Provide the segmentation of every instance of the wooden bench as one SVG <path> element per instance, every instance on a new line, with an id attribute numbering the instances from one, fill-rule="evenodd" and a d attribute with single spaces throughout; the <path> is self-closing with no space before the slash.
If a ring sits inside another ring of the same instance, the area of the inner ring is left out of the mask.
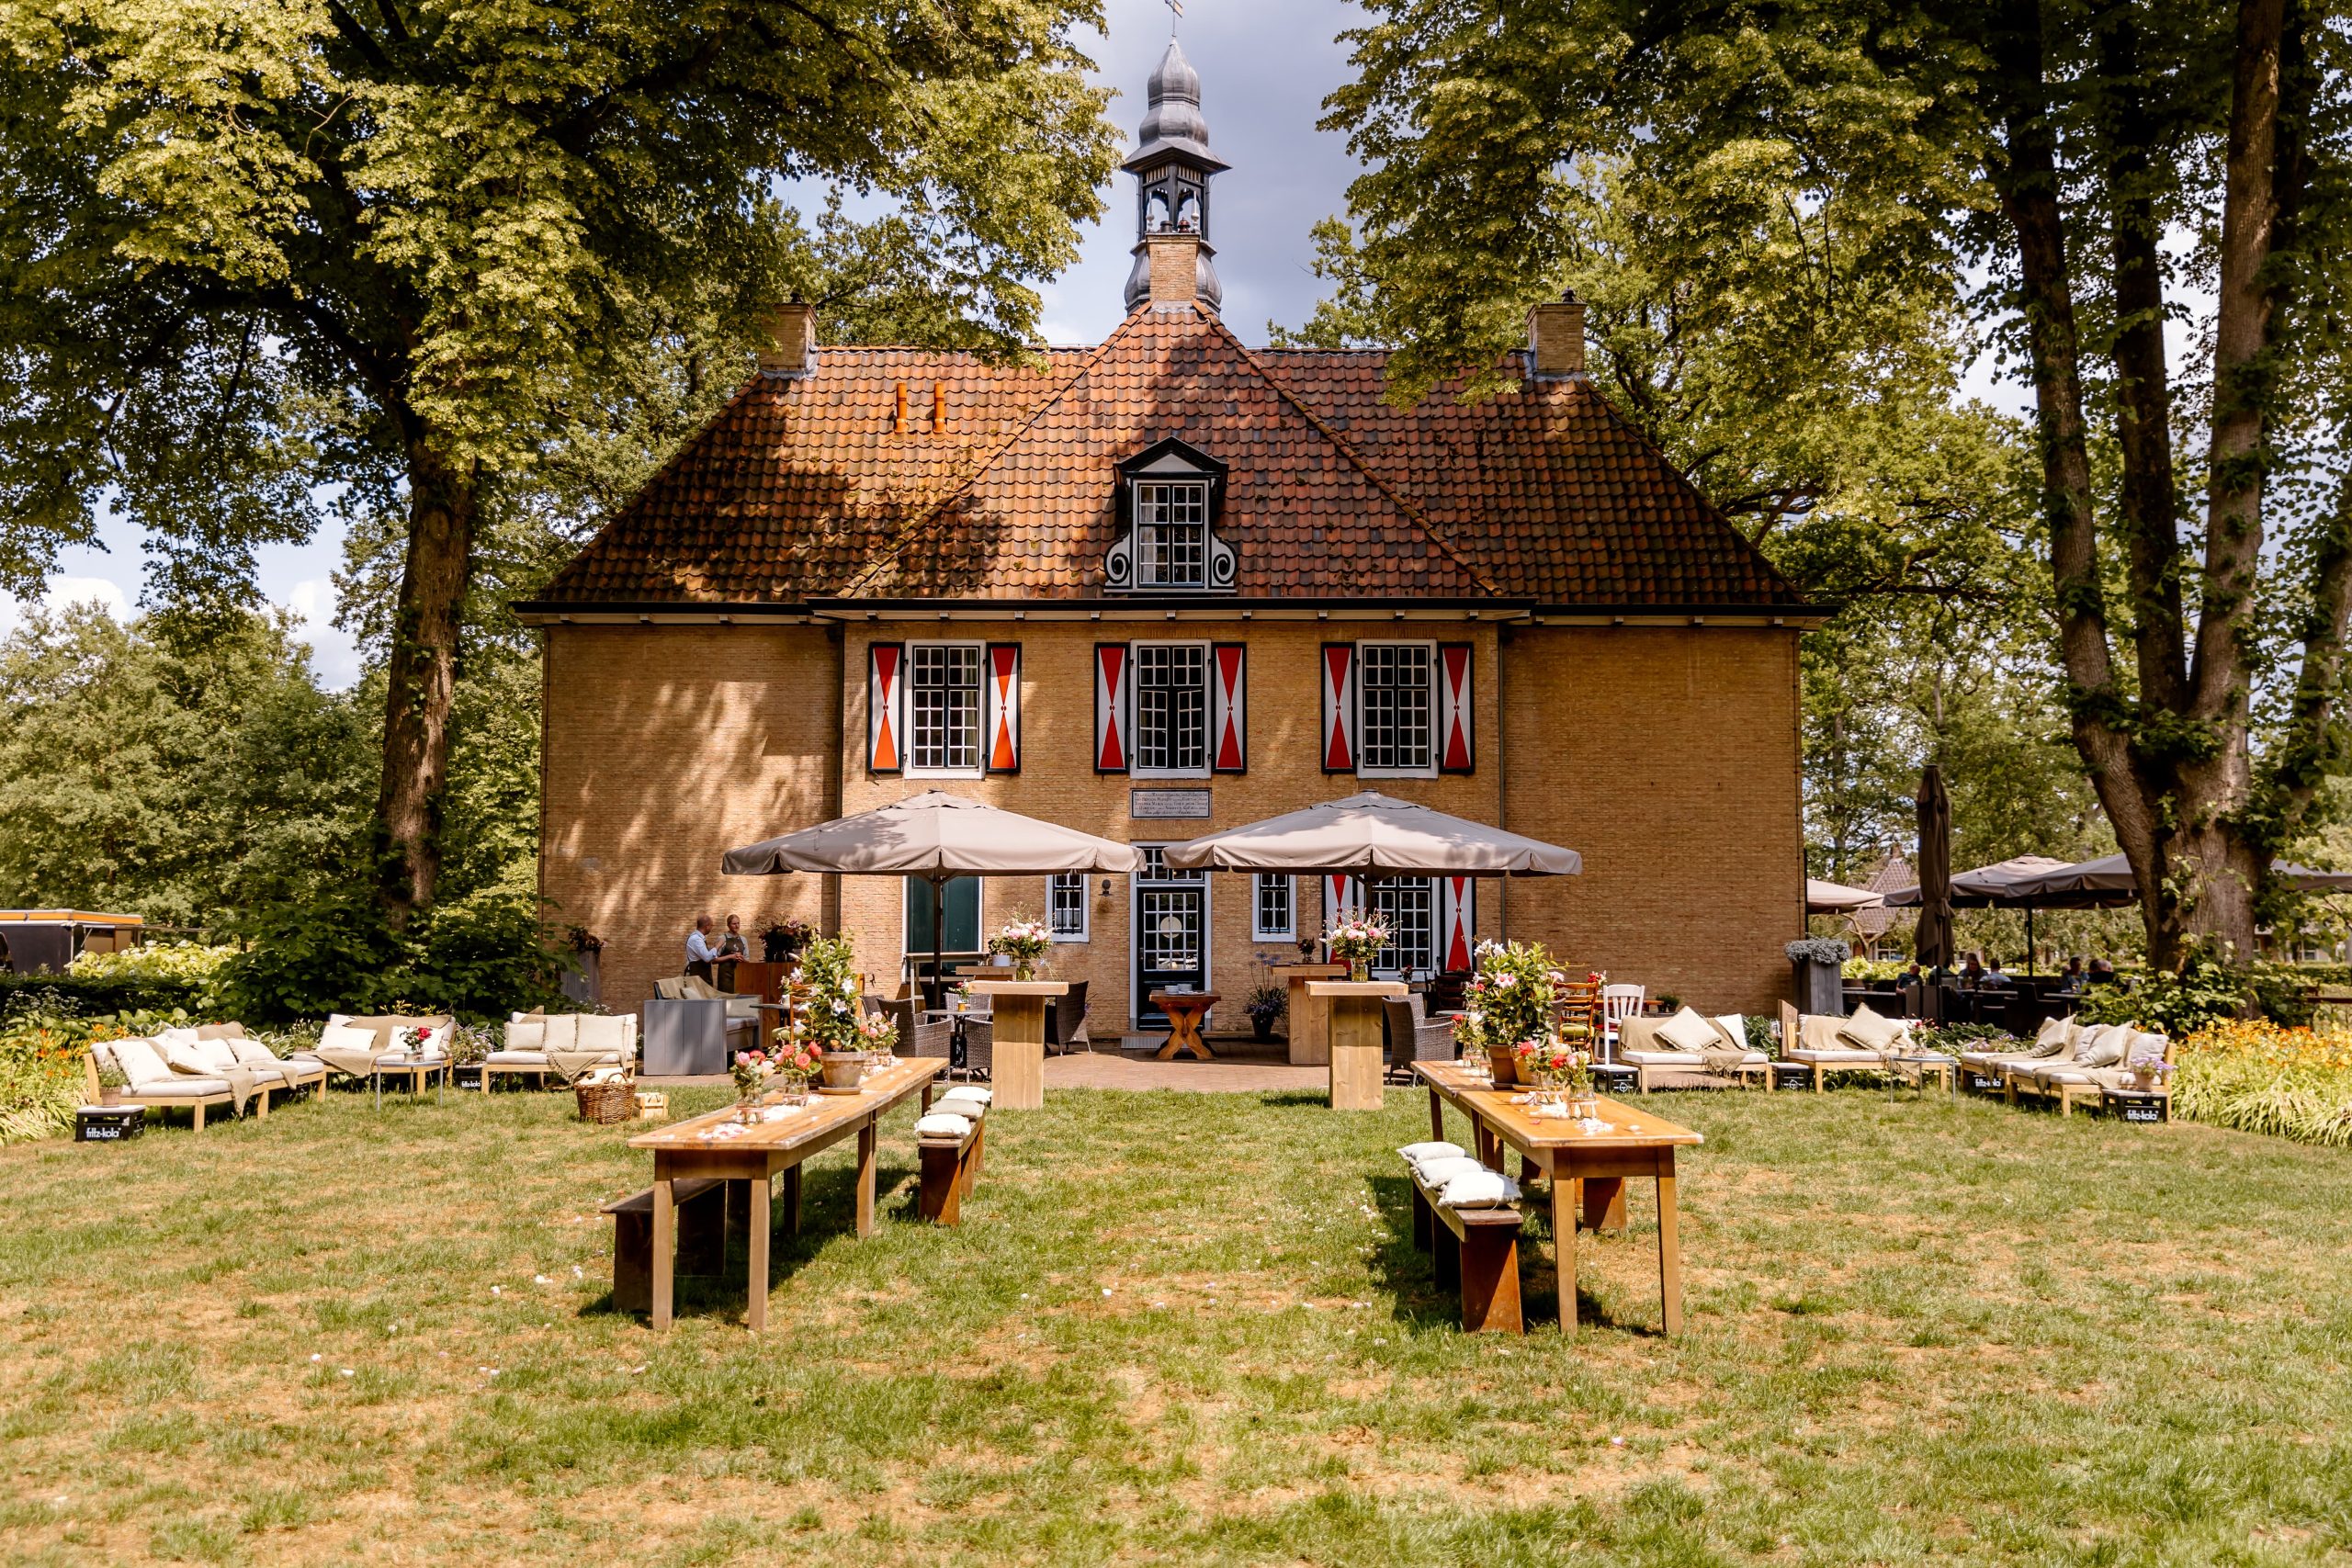
<path id="1" fill-rule="evenodd" d="M 1459 1292 L 1464 1330 L 1524 1333 L 1517 1247 L 1522 1212 L 1514 1204 L 1477 1209 L 1450 1209 L 1436 1201 L 1436 1195 L 1408 1165 L 1413 1187 L 1413 1238 L 1417 1248 L 1432 1253 L 1435 1280 L 1440 1288 Z"/>
<path id="2" fill-rule="evenodd" d="M 649 1188 L 603 1206 L 601 1212 L 615 1219 L 613 1302 L 622 1311 L 650 1314 L 652 1304 L 653 1190 Z M 679 1273 L 691 1276 L 716 1276 L 722 1272 L 727 1219 L 724 1179 L 700 1179 L 676 1182 Z"/>
<path id="3" fill-rule="evenodd" d="M 925 1135 L 918 1138 L 920 1171 L 919 1212 L 923 1219 L 949 1226 L 960 1224 L 960 1201 L 972 1191 L 982 1160 L 986 1120 L 984 1115 L 971 1120 L 970 1130 L 961 1137 Z"/>

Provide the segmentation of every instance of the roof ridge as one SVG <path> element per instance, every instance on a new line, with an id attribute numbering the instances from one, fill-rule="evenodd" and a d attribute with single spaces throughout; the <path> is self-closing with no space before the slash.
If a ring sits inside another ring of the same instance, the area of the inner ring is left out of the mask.
<path id="1" fill-rule="evenodd" d="M 1377 470 L 1266 366 L 1216 316 L 1209 321 L 1269 385 L 1338 450 L 1346 460 L 1361 473 L 1486 592 L 1501 597 L 1500 590 L 1461 549 L 1431 518 Z"/>
<path id="2" fill-rule="evenodd" d="M 1148 307 L 1139 306 L 1057 386 L 1051 388 L 1027 417 L 1016 423 L 992 449 L 972 465 L 954 486 L 942 491 L 935 500 L 924 503 L 915 518 L 909 523 L 858 571 L 845 580 L 840 592 L 846 596 L 873 579 L 885 566 L 895 562 L 903 550 L 941 516 L 949 503 L 970 488 L 1096 365 L 1109 349 L 1126 333 Z"/>

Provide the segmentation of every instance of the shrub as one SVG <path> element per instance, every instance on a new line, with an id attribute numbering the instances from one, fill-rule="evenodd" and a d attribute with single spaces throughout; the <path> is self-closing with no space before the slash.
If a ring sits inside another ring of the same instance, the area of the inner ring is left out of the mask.
<path id="1" fill-rule="evenodd" d="M 335 895 L 317 904 L 281 910 L 256 931 L 254 945 L 227 964 L 223 987 L 231 1006 L 247 1023 L 341 1013 L 378 1013 L 404 1003 L 473 1020 L 503 1018 L 508 1011 L 563 1005 L 560 984 L 565 963 L 528 894 L 493 890 L 430 909 L 409 931 L 395 930 L 379 903 L 363 892 Z"/>
<path id="2" fill-rule="evenodd" d="M 2251 988 L 2246 973 L 2232 969 L 2200 954 L 2188 959 L 2177 973 L 2150 973 L 2128 992 L 2120 987 L 2092 987 L 2077 1005 L 2076 1017 L 2084 1024 L 2137 1022 L 2143 1030 L 2161 1032 L 2178 1041 L 2219 1020 L 2234 1018 L 2244 1010 Z"/>
<path id="3" fill-rule="evenodd" d="M 2286 1027 L 2260 1021 L 2230 1020 L 2201 1030 L 2179 1041 L 2172 1086 L 2174 1113 L 2206 1123 L 2330 1146 L 2352 1147 L 2352 1035 Z"/>
<path id="4" fill-rule="evenodd" d="M 79 955 L 65 974 L 0 975 L 0 1016 L 91 1017 L 129 1012 L 168 1012 L 175 1009 L 201 1017 L 226 1016 L 221 982 L 235 948 L 164 942 L 113 953 Z"/>

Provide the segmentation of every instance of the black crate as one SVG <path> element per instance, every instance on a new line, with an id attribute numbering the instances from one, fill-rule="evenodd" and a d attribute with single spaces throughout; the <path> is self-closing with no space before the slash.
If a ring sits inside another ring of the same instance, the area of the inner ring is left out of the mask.
<path id="1" fill-rule="evenodd" d="M 1776 1089 L 1809 1090 L 1813 1086 L 1813 1077 L 1811 1066 L 1805 1063 L 1775 1061 L 1770 1066 Z"/>
<path id="2" fill-rule="evenodd" d="M 2103 1099 L 2109 1112 L 2126 1122 L 2146 1124 L 2163 1123 L 2169 1121 L 2169 1094 L 2160 1091 L 2109 1089 L 2103 1092 Z"/>
<path id="3" fill-rule="evenodd" d="M 1597 1092 L 1612 1094 L 1632 1091 L 1638 1087 L 1638 1071 L 1634 1066 L 1623 1064 L 1596 1064 L 1590 1066 L 1590 1074 Z"/>
<path id="4" fill-rule="evenodd" d="M 462 1090 L 480 1090 L 483 1084 L 483 1076 L 486 1069 L 482 1063 L 458 1065 L 454 1067 L 452 1085 L 455 1089 Z"/>
<path id="5" fill-rule="evenodd" d="M 97 1107 L 87 1106 L 77 1109 L 75 1140 L 81 1142 L 119 1142 L 140 1136 L 144 1128 L 144 1109 L 137 1106 Z"/>
<path id="6" fill-rule="evenodd" d="M 2004 1093 L 2004 1085 L 1999 1078 L 1988 1076 L 1982 1071 L 1963 1066 L 1960 1068 L 1962 1087 L 1973 1092 L 1989 1095 Z"/>

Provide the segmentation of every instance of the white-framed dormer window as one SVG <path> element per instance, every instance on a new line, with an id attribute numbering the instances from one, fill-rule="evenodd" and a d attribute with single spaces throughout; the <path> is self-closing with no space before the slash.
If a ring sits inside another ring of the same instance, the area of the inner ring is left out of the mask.
<path id="1" fill-rule="evenodd" d="M 977 642 L 911 642 L 906 645 L 909 728 L 908 773 L 910 776 L 972 776 L 980 773 L 983 645 Z"/>
<path id="2" fill-rule="evenodd" d="M 1435 775 L 1436 655 L 1433 642 L 1365 643 L 1358 644 L 1357 671 L 1359 726 L 1358 773 L 1364 776 L 1431 776 Z"/>
<path id="3" fill-rule="evenodd" d="M 1048 923 L 1051 939 L 1057 942 L 1086 942 L 1089 939 L 1089 904 L 1085 874 L 1081 873 L 1063 873 L 1050 875 L 1048 890 Z"/>
<path id="4" fill-rule="evenodd" d="M 1205 588 L 1208 584 L 1208 485 L 1205 480 L 1137 481 L 1134 487 L 1136 583 L 1140 588 Z"/>
<path id="5" fill-rule="evenodd" d="M 1252 875 L 1252 941 L 1294 940 L 1295 935 L 1295 900 L 1293 880 L 1288 874 L 1258 874 Z"/>
<path id="6" fill-rule="evenodd" d="M 1204 643 L 1138 643 L 1132 646 L 1133 775 L 1144 777 L 1206 777 L 1211 771 L 1208 746 L 1208 645 Z"/>

